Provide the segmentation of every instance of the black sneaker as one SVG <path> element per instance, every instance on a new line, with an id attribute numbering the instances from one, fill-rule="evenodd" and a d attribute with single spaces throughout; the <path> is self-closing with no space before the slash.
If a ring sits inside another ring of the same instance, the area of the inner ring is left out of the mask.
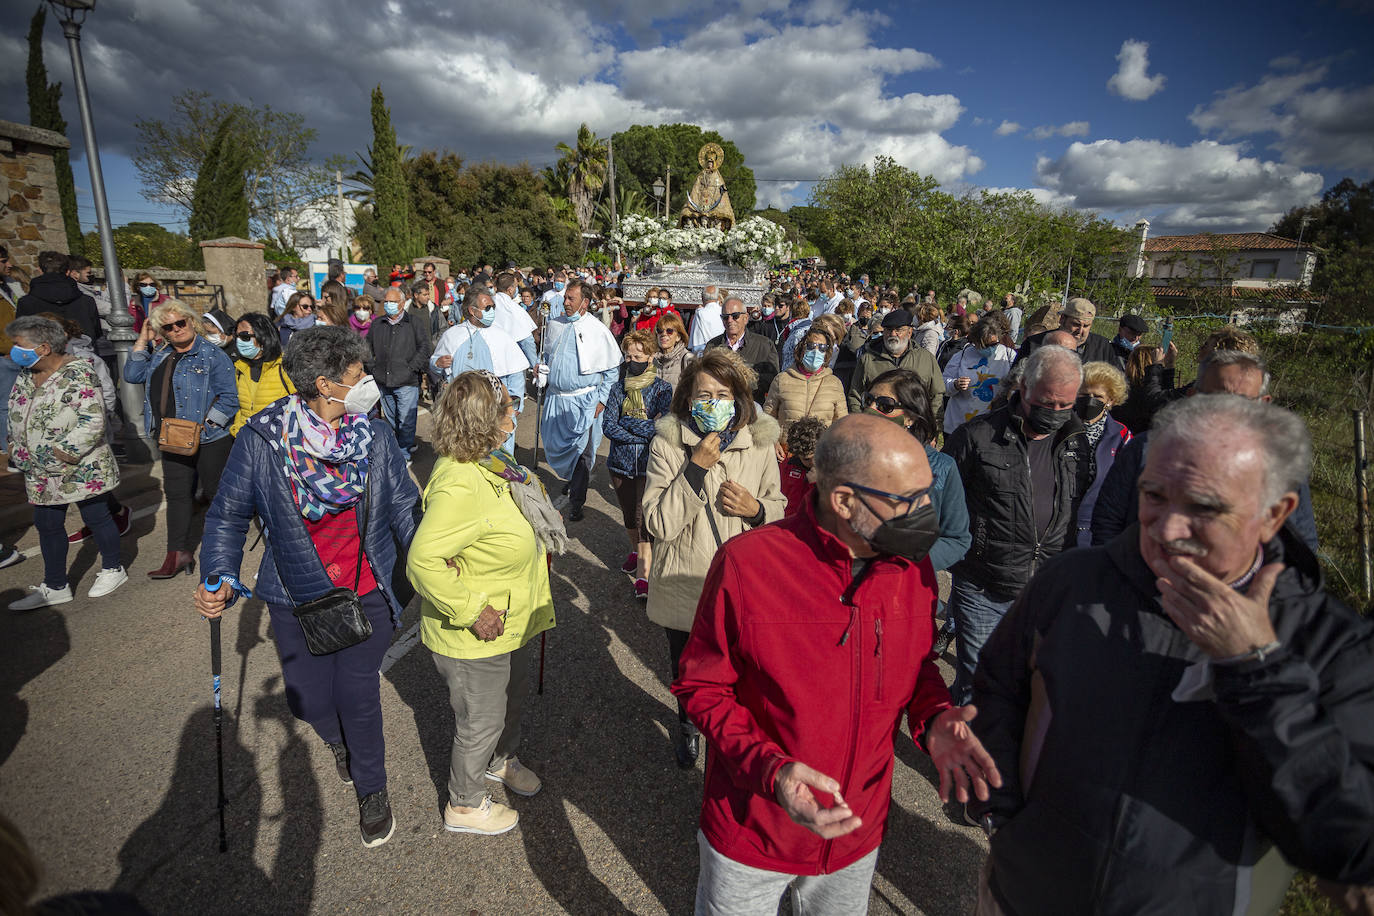
<path id="1" fill-rule="evenodd" d="M 386 789 L 370 794 L 361 799 L 359 804 L 360 814 L 360 828 L 363 844 L 366 848 L 374 848 L 387 842 L 394 835 L 395 824 Z"/>
<path id="2" fill-rule="evenodd" d="M 578 522 L 584 520 L 584 508 L 580 504 L 573 507 L 568 516 L 568 521 L 573 522 Z"/>
<path id="3" fill-rule="evenodd" d="M 345 744 L 341 743 L 327 743 L 327 747 L 332 751 L 336 764 L 338 774 L 342 782 L 346 785 L 352 785 L 353 781 L 349 769 L 349 754 Z"/>
<path id="4" fill-rule="evenodd" d="M 943 656 L 947 650 L 954 635 L 952 625 L 947 619 L 938 632 L 933 647 L 934 654 L 937 656 Z"/>

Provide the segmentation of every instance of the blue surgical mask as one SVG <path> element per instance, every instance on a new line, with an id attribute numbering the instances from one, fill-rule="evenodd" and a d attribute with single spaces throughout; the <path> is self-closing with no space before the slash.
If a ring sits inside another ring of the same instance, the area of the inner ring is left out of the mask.
<path id="1" fill-rule="evenodd" d="M 1139 340 L 1128 340 L 1123 337 L 1118 337 L 1119 344 L 1129 350 L 1133 350 L 1139 345 Z"/>
<path id="2" fill-rule="evenodd" d="M 565 287 L 564 281 L 555 281 L 554 286 L 555 291 L 563 291 Z"/>
<path id="3" fill-rule="evenodd" d="M 565 317 L 571 322 L 576 322 L 582 317 L 582 313 L 565 313 Z"/>
<path id="4" fill-rule="evenodd" d="M 385 314 L 389 317 L 394 317 L 400 313 L 400 304 L 393 301 L 387 300 L 384 304 L 384 308 Z"/>
<path id="5" fill-rule="evenodd" d="M 236 339 L 236 348 L 238 353 L 246 359 L 254 359 L 258 357 L 262 351 L 260 346 L 250 340 Z"/>
<path id="6" fill-rule="evenodd" d="M 493 323 L 496 316 L 496 309 L 494 305 L 483 311 L 481 318 L 481 324 L 485 327 L 490 327 Z"/>
<path id="7" fill-rule="evenodd" d="M 818 349 L 813 350 L 809 349 L 804 352 L 802 360 L 802 366 L 807 370 L 812 372 L 816 371 L 824 365 L 826 356 L 824 350 Z"/>
<path id="8" fill-rule="evenodd" d="M 40 358 L 35 349 L 26 348 L 15 344 L 12 347 L 9 355 L 12 361 L 21 368 L 30 368 L 36 364 Z"/>
<path id="9" fill-rule="evenodd" d="M 691 414 L 701 432 L 719 432 L 726 429 L 735 416 L 735 405 L 733 399 L 708 399 L 692 401 Z"/>
<path id="10" fill-rule="evenodd" d="M 139 288 L 139 292 L 146 297 L 152 297 L 156 295 L 158 289 L 154 286 L 142 285 Z"/>
<path id="11" fill-rule="evenodd" d="M 986 359 L 992 359 L 996 353 L 997 349 L 997 345 L 995 344 L 987 347 L 982 347 L 978 349 L 979 354 Z"/>

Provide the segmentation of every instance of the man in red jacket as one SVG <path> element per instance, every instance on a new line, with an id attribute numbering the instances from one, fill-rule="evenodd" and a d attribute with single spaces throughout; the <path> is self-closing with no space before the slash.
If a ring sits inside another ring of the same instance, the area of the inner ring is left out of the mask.
<path id="1" fill-rule="evenodd" d="M 710 569 L 673 690 L 710 745 L 698 840 L 701 863 L 696 905 L 697 914 L 774 913 L 787 887 L 807 914 L 864 913 L 891 797 L 895 734 L 904 711 L 916 741 L 928 751 L 940 774 L 940 799 L 987 799 L 989 786 L 1002 785 L 996 767 L 968 726 L 974 707 L 953 707 L 932 653 L 937 580 L 925 554 L 940 532 L 928 491 L 933 476 L 920 444 L 901 428 L 879 417 L 857 415 L 840 419 L 819 439 L 814 458 L 818 494 L 796 515 L 736 537 L 719 549 Z"/>

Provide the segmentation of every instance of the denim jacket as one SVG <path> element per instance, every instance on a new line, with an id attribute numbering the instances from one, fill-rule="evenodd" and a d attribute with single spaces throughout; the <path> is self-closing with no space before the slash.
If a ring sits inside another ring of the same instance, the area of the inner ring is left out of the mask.
<path id="1" fill-rule="evenodd" d="M 191 349 L 176 365 L 172 386 L 175 396 L 175 417 L 203 424 L 200 443 L 207 443 L 229 435 L 229 427 L 237 413 L 239 405 L 232 361 L 221 348 L 198 336 Z M 152 374 L 172 350 L 165 346 L 150 353 L 145 349 L 133 349 L 124 368 L 124 380 L 130 383 L 144 385 L 144 420 L 146 433 L 151 437 L 154 433 L 152 414 L 152 398 L 161 394 L 150 391 Z"/>

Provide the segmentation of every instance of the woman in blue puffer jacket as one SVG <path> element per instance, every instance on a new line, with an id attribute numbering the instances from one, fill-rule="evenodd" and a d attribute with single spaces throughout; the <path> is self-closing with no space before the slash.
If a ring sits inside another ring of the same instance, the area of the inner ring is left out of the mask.
<path id="1" fill-rule="evenodd" d="M 384 844 L 395 830 L 386 787 L 379 667 L 405 605 L 392 589 L 392 573 L 398 561 L 396 545 L 408 546 L 419 522 L 419 493 L 388 423 L 367 416 L 380 397 L 375 382 L 364 373 L 367 345 L 347 328 L 329 326 L 301 330 L 294 335 L 283 365 L 297 391 L 258 412 L 240 431 L 210 511 L 201 553 L 204 580 L 195 595 L 197 611 L 215 618 L 240 595 L 254 594 L 268 605 L 289 706 L 296 717 L 310 724 L 334 754 L 340 779 L 354 785 L 359 801 L 359 823 L 365 847 Z M 329 654 L 312 656 L 293 609 L 340 587 L 354 590 L 373 629 L 370 638 Z M 262 518 L 267 543 L 252 592 L 239 583 L 245 539 L 254 514 Z"/>

